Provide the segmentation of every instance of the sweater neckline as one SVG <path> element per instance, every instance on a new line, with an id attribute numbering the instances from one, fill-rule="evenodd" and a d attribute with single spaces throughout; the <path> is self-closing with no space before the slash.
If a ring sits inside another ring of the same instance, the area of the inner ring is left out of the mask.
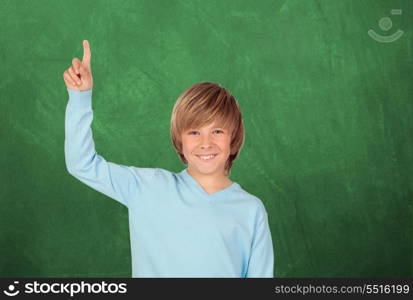
<path id="1" fill-rule="evenodd" d="M 180 174 L 185 181 L 187 182 L 197 190 L 200 194 L 206 198 L 212 199 L 213 198 L 221 197 L 225 194 L 226 194 L 235 189 L 239 186 L 236 182 L 232 182 L 232 184 L 221 190 L 210 194 L 204 190 L 202 186 L 188 173 L 187 168 L 180 172 Z"/>

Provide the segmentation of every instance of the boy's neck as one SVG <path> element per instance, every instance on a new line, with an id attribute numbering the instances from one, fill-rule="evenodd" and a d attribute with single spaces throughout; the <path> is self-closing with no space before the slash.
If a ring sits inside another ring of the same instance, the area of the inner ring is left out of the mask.
<path id="1" fill-rule="evenodd" d="M 191 170 L 193 169 L 188 168 L 188 172 L 204 189 L 208 192 L 213 192 L 218 191 L 224 189 L 232 184 L 232 182 L 227 175 L 223 174 L 213 174 L 209 175 L 201 174 L 198 172 Z"/>

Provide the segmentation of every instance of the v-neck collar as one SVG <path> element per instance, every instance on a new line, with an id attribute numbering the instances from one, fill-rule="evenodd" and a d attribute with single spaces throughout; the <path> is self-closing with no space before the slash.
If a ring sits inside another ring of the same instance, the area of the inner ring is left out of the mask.
<path id="1" fill-rule="evenodd" d="M 235 189 L 239 186 L 236 182 L 232 182 L 232 184 L 221 190 L 213 193 L 211 194 L 207 193 L 197 181 L 188 173 L 187 168 L 185 169 L 179 173 L 183 179 L 196 189 L 203 197 L 210 199 L 218 197 L 222 197 L 225 194 Z"/>

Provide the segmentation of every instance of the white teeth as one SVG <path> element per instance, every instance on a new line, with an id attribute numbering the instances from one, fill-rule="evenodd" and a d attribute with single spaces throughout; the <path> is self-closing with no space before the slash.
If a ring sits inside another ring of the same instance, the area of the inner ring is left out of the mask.
<path id="1" fill-rule="evenodd" d="M 204 160 L 208 160 L 213 158 L 217 155 L 210 155 L 208 156 L 199 156 L 200 158 Z"/>

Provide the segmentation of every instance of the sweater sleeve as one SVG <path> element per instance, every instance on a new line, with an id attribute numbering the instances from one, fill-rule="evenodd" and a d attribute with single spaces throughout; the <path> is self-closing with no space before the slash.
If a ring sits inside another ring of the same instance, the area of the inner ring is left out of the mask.
<path id="1" fill-rule="evenodd" d="M 66 108 L 65 117 L 65 146 L 64 144 L 66 166 L 69 173 L 85 184 L 128 207 L 128 200 L 132 192 L 133 182 L 135 179 L 132 167 L 115 164 L 111 162 L 107 162 L 104 158 L 96 153 L 90 125 L 93 119 L 92 102 L 92 90 L 84 91 L 79 91 L 67 89 L 69 94 L 69 100 Z"/>
<path id="2" fill-rule="evenodd" d="M 250 278 L 255 277 L 264 278 L 266 277 L 273 278 L 274 266 L 274 256 L 272 240 L 271 233 L 269 227 L 268 220 L 268 216 L 265 211 L 263 216 L 258 222 L 256 228 L 255 234 L 253 240 L 251 254 L 249 260 L 247 272 L 246 277 Z"/>

